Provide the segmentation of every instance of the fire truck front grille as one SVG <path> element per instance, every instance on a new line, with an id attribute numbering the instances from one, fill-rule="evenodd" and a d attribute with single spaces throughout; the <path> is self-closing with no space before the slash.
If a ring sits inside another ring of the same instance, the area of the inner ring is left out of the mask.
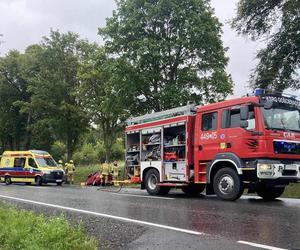
<path id="1" fill-rule="evenodd" d="M 283 170 L 282 175 L 285 176 L 296 176 L 297 175 L 297 171 L 295 170 Z"/>

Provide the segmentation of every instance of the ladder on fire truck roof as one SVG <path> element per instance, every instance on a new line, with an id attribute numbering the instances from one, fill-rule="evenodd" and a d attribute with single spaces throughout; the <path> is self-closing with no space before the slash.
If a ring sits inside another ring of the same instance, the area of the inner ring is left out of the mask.
<path id="1" fill-rule="evenodd" d="M 126 120 L 127 125 L 134 125 L 152 121 L 169 118 L 177 116 L 186 115 L 190 115 L 195 114 L 197 105 L 193 104 L 189 104 L 191 105 L 188 105 L 171 109 L 167 110 L 144 115 L 136 117 L 133 117 Z"/>

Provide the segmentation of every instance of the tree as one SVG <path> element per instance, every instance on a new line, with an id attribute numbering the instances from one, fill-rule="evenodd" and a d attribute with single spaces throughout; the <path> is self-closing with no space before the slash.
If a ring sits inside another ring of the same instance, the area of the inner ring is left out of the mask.
<path id="1" fill-rule="evenodd" d="M 57 31 L 51 31 L 49 37 L 44 37 L 41 44 L 42 52 L 39 56 L 40 67 L 38 73 L 32 80 L 30 87 L 32 95 L 31 103 L 36 111 L 41 114 L 39 125 L 43 126 L 48 125 L 50 130 L 54 135 L 54 139 L 65 142 L 67 149 L 67 159 L 71 158 L 76 147 L 80 136 L 88 128 L 88 120 L 81 104 L 78 99 L 77 95 L 79 84 L 78 75 L 78 71 L 81 64 L 88 56 L 93 49 L 93 45 L 90 45 L 87 41 L 79 39 L 78 35 L 70 32 L 62 34 Z"/>
<path id="2" fill-rule="evenodd" d="M 121 86 L 123 82 L 122 76 L 122 72 L 124 72 L 125 66 L 121 60 L 112 58 L 107 58 L 106 54 L 103 48 L 99 48 L 88 61 L 82 65 L 80 77 L 81 82 L 79 95 L 78 95 L 84 107 L 87 114 L 89 114 L 90 122 L 95 126 L 100 127 L 102 134 L 105 150 L 106 158 L 107 162 L 111 160 L 112 149 L 118 135 L 122 123 L 128 115 L 126 105 L 127 99 L 125 93 L 121 92 L 124 90 Z"/>
<path id="3" fill-rule="evenodd" d="M 2 151 L 7 148 L 20 150 L 20 149 L 28 146 L 27 144 L 22 146 L 22 140 L 23 142 L 26 136 L 26 142 L 30 136 L 27 129 L 28 125 L 28 118 L 26 114 L 22 113 L 19 104 L 20 100 L 26 102 L 30 99 L 30 95 L 27 90 L 28 88 L 28 82 L 26 68 L 26 55 L 22 54 L 15 50 L 13 50 L 0 60 L 0 118 L 0 133 L 2 144 Z"/>
<path id="4" fill-rule="evenodd" d="M 240 34 L 249 36 L 254 40 L 267 40 L 267 46 L 259 51 L 257 55 L 259 62 L 251 77 L 251 81 L 252 85 L 264 88 L 271 88 L 275 90 L 281 91 L 287 88 L 291 87 L 296 89 L 300 87 L 299 75 L 300 57 L 300 0 L 268 0 L 264 1 L 254 0 L 240 0 L 237 6 L 237 15 L 232 21 L 232 27 Z"/>
<path id="5" fill-rule="evenodd" d="M 158 111 L 192 102 L 200 103 L 217 101 L 226 97 L 232 90 L 232 84 L 231 77 L 224 71 L 228 61 L 225 55 L 225 51 L 221 38 L 221 26 L 207 0 L 118 0 L 117 8 L 112 17 L 107 19 L 107 27 L 99 29 L 99 33 L 105 40 L 105 46 L 111 57 L 120 58 L 127 63 L 127 69 L 122 78 L 127 79 L 123 87 L 127 90 L 128 99 L 133 99 L 134 107 L 133 113 L 143 113 L 147 111 Z"/>

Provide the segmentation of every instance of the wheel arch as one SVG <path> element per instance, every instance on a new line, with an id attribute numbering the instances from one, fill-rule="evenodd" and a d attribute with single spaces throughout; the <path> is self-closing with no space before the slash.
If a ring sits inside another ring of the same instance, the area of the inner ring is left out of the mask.
<path id="1" fill-rule="evenodd" d="M 148 167 L 144 169 L 142 173 L 142 182 L 144 182 L 146 175 L 149 170 L 153 169 L 157 171 L 160 177 L 160 173 L 157 168 L 153 167 Z"/>
<path id="2" fill-rule="evenodd" d="M 149 170 L 154 169 L 158 172 L 158 173 L 160 177 L 160 173 L 158 169 L 152 166 L 152 167 L 150 166 L 142 170 L 142 173 L 141 178 L 142 176 L 141 183 L 141 189 L 145 189 L 146 188 L 145 185 L 145 179 L 146 175 Z"/>
<path id="3" fill-rule="evenodd" d="M 207 183 L 212 183 L 213 181 L 213 179 L 218 170 L 219 170 L 222 168 L 228 167 L 233 169 L 234 170 L 239 174 L 237 175 L 242 175 L 242 169 L 240 168 L 240 164 L 235 161 L 232 159 L 215 159 L 209 167 L 208 172 L 207 179 Z"/>

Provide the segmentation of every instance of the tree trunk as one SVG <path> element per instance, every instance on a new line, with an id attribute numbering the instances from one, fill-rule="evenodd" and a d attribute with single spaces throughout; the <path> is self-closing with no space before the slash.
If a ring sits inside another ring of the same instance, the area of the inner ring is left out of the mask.
<path id="1" fill-rule="evenodd" d="M 25 150 L 29 150 L 31 145 L 31 137 L 32 133 L 30 125 L 31 125 L 31 122 L 32 112 L 30 108 L 29 113 L 27 118 L 26 129 L 26 137 L 25 146 Z"/>
<path id="2" fill-rule="evenodd" d="M 72 137 L 70 131 L 68 131 L 67 134 L 67 144 L 66 142 L 67 148 L 67 159 L 68 161 L 72 159 L 74 149 L 73 148 Z"/>

